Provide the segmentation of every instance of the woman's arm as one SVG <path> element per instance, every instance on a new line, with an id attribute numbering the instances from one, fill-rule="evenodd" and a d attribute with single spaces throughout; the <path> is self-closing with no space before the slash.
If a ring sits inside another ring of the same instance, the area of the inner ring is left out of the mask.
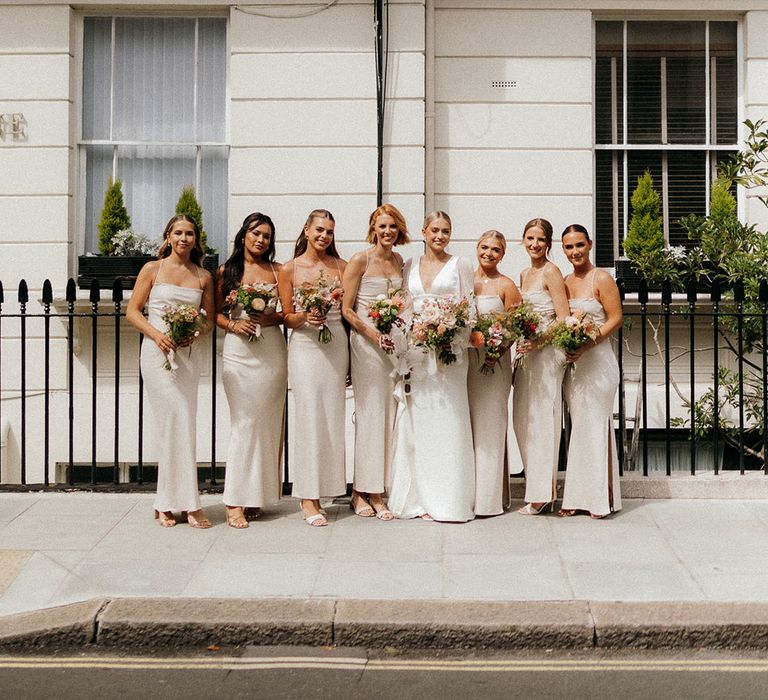
<path id="1" fill-rule="evenodd" d="M 143 310 L 148 300 L 160 261 L 155 260 L 145 264 L 140 271 L 133 288 L 126 312 L 126 319 L 141 333 L 155 342 L 159 349 L 167 353 L 176 348 L 176 344 L 164 333 L 150 324 L 143 314 Z"/>
<path id="2" fill-rule="evenodd" d="M 308 314 L 304 311 L 296 311 L 293 296 L 293 283 L 294 261 L 291 261 L 282 266 L 278 274 L 278 288 L 280 301 L 283 312 L 284 321 L 286 326 L 291 329 L 300 327 L 308 322 Z"/>
<path id="3" fill-rule="evenodd" d="M 518 287 L 511 278 L 504 276 L 501 283 L 501 295 L 505 310 L 514 309 L 522 303 L 522 297 Z"/>
<path id="4" fill-rule="evenodd" d="M 223 293 L 223 281 L 224 267 L 220 265 L 217 271 L 215 285 L 215 295 L 216 313 L 215 317 L 216 325 L 221 329 L 226 331 L 231 330 L 230 326 L 231 322 L 227 314 L 224 313 L 225 300 Z"/>
<path id="5" fill-rule="evenodd" d="M 543 276 L 544 287 L 549 293 L 553 301 L 556 316 L 558 320 L 566 318 L 570 313 L 567 292 L 563 276 L 558 267 L 552 263 L 548 263 L 544 271 Z"/>
<path id="6" fill-rule="evenodd" d="M 605 311 L 607 317 L 605 322 L 600 328 L 600 335 L 595 344 L 603 341 L 615 333 L 621 325 L 623 321 L 623 313 L 620 295 L 617 284 L 608 273 L 602 270 L 597 270 L 595 279 L 597 296 Z"/>
<path id="7" fill-rule="evenodd" d="M 344 271 L 343 280 L 343 287 L 344 293 L 342 303 L 342 316 L 358 334 L 365 336 L 372 344 L 379 345 L 381 334 L 359 317 L 355 310 L 355 306 L 361 280 L 365 271 L 365 253 L 357 253 L 351 258 Z"/>

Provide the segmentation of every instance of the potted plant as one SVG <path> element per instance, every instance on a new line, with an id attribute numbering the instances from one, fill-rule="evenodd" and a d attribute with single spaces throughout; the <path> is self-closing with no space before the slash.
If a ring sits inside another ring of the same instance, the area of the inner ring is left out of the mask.
<path id="1" fill-rule="evenodd" d="M 177 202 L 175 211 L 177 215 L 186 215 L 195 222 L 200 232 L 201 242 L 205 255 L 203 262 L 203 266 L 214 275 L 218 265 L 218 252 L 214 249 L 209 247 L 207 243 L 207 236 L 203 224 L 203 211 L 197 199 L 194 186 L 185 186 L 182 190 L 181 194 Z"/>
<path id="2" fill-rule="evenodd" d="M 78 257 L 78 287 L 88 289 L 95 279 L 102 289 L 110 289 L 116 279 L 120 280 L 124 289 L 131 289 L 142 266 L 156 254 L 158 245 L 142 234 L 131 231 L 131 220 L 123 199 L 122 184 L 120 179 L 110 182 L 106 190 L 98 228 L 99 255 L 87 254 Z"/>

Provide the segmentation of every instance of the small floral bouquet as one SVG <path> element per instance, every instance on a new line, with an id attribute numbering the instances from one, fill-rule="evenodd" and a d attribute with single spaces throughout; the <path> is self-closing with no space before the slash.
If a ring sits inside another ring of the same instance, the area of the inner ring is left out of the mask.
<path id="1" fill-rule="evenodd" d="M 402 289 L 389 287 L 387 294 L 381 294 L 373 301 L 367 305 L 367 313 L 377 331 L 384 335 L 388 335 L 391 333 L 393 326 L 401 326 L 405 324 L 400 317 L 405 308 L 405 294 Z"/>
<path id="2" fill-rule="evenodd" d="M 337 280 L 327 280 L 325 274 L 322 270 L 315 283 L 304 282 L 295 290 L 294 301 L 296 307 L 309 313 L 315 312 L 319 315 L 326 316 L 329 310 L 340 306 L 343 295 L 343 290 Z M 326 344 L 330 343 L 333 337 L 332 332 L 324 323 L 320 328 L 318 338 L 321 343 Z"/>
<path id="3" fill-rule="evenodd" d="M 485 361 L 480 368 L 481 373 L 485 374 L 494 373 L 493 366 L 518 338 L 512 319 L 512 313 L 487 313 L 479 316 L 476 321 L 470 337 L 470 345 L 478 350 L 484 350 Z"/>
<path id="4" fill-rule="evenodd" d="M 438 360 L 447 366 L 456 362 L 462 346 L 456 344 L 461 342 L 461 337 L 457 338 L 460 330 L 467 327 L 470 320 L 472 307 L 469 300 L 465 298 L 458 299 L 452 296 L 426 298 L 420 311 L 414 314 L 411 326 L 411 337 L 413 346 L 423 348 L 425 352 L 434 351 Z"/>
<path id="5" fill-rule="evenodd" d="M 225 301 L 230 307 L 230 315 L 237 306 L 249 313 L 253 312 L 268 314 L 274 313 L 277 306 L 277 290 L 274 284 L 259 282 L 242 285 L 230 292 Z M 256 332 L 248 336 L 249 343 L 261 337 L 261 326 L 257 323 Z"/>
<path id="6" fill-rule="evenodd" d="M 540 314 L 534 310 L 528 302 L 522 302 L 511 314 L 510 322 L 516 341 L 523 340 L 533 340 L 543 337 L 542 330 L 543 320 Z M 518 354 L 515 358 L 514 363 L 515 368 L 523 364 L 526 356 Z"/>
<path id="7" fill-rule="evenodd" d="M 595 342 L 599 336 L 599 326 L 591 316 L 578 310 L 571 315 L 562 320 L 555 323 L 548 329 L 547 334 L 549 341 L 553 346 L 562 350 L 567 354 L 575 352 L 588 342 Z"/>
<path id="8" fill-rule="evenodd" d="M 177 345 L 182 342 L 199 336 L 207 327 L 206 311 L 186 304 L 164 305 L 161 318 L 167 326 L 166 335 Z M 173 372 L 179 367 L 175 362 L 175 353 L 172 349 L 168 354 L 162 367 L 167 370 Z"/>

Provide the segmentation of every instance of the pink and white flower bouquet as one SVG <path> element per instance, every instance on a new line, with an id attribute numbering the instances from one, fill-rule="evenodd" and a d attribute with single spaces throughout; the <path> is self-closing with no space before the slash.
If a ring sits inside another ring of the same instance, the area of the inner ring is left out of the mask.
<path id="1" fill-rule="evenodd" d="M 259 282 L 255 283 L 249 283 L 232 290 L 227 296 L 226 301 L 230 308 L 230 318 L 235 309 L 240 309 L 249 314 L 256 313 L 272 314 L 276 311 L 278 298 L 276 285 L 269 283 Z M 248 336 L 249 343 L 261 337 L 261 325 L 257 323 L 256 332 Z"/>
<path id="2" fill-rule="evenodd" d="M 388 336 L 392 333 L 393 326 L 402 328 L 405 324 L 401 317 L 405 309 L 405 292 L 399 288 L 389 288 L 386 294 L 381 294 L 374 300 L 367 305 L 367 314 L 377 331 L 382 334 Z"/>
<path id="3" fill-rule="evenodd" d="M 423 353 L 433 353 L 442 364 L 449 365 L 455 363 L 467 342 L 466 334 L 461 333 L 473 320 L 473 306 L 467 298 L 447 297 L 429 297 L 424 300 L 420 310 L 414 313 L 410 329 L 411 341 L 414 347 L 421 348 Z"/>
<path id="4" fill-rule="evenodd" d="M 166 335 L 177 345 L 200 335 L 207 327 L 207 319 L 205 310 L 185 304 L 164 305 L 161 317 L 167 326 Z M 172 349 L 168 354 L 162 367 L 167 370 L 173 372 L 179 367 L 175 361 L 175 353 Z"/>
<path id="5" fill-rule="evenodd" d="M 307 312 L 325 316 L 331 309 L 340 307 L 343 295 L 343 290 L 337 279 L 329 280 L 325 277 L 325 273 L 322 271 L 314 283 L 304 281 L 294 292 L 294 303 L 297 308 Z M 320 328 L 318 338 L 321 343 L 326 344 L 330 343 L 333 337 L 332 333 L 327 325 L 323 324 Z"/>
<path id="6" fill-rule="evenodd" d="M 480 373 L 487 374 L 494 372 L 493 366 L 518 338 L 513 322 L 512 313 L 489 313 L 478 316 L 470 337 L 470 345 L 479 351 L 484 350 L 484 361 L 480 368 Z"/>

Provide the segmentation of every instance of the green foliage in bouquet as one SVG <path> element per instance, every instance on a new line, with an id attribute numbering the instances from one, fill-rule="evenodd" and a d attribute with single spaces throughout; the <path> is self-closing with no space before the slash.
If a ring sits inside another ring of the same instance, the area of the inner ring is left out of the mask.
<path id="1" fill-rule="evenodd" d="M 119 232 L 131 229 L 131 220 L 124 203 L 121 179 L 109 182 L 104 198 L 104 202 L 98 227 L 98 241 L 100 254 L 108 256 L 115 254 L 113 237 Z"/>

